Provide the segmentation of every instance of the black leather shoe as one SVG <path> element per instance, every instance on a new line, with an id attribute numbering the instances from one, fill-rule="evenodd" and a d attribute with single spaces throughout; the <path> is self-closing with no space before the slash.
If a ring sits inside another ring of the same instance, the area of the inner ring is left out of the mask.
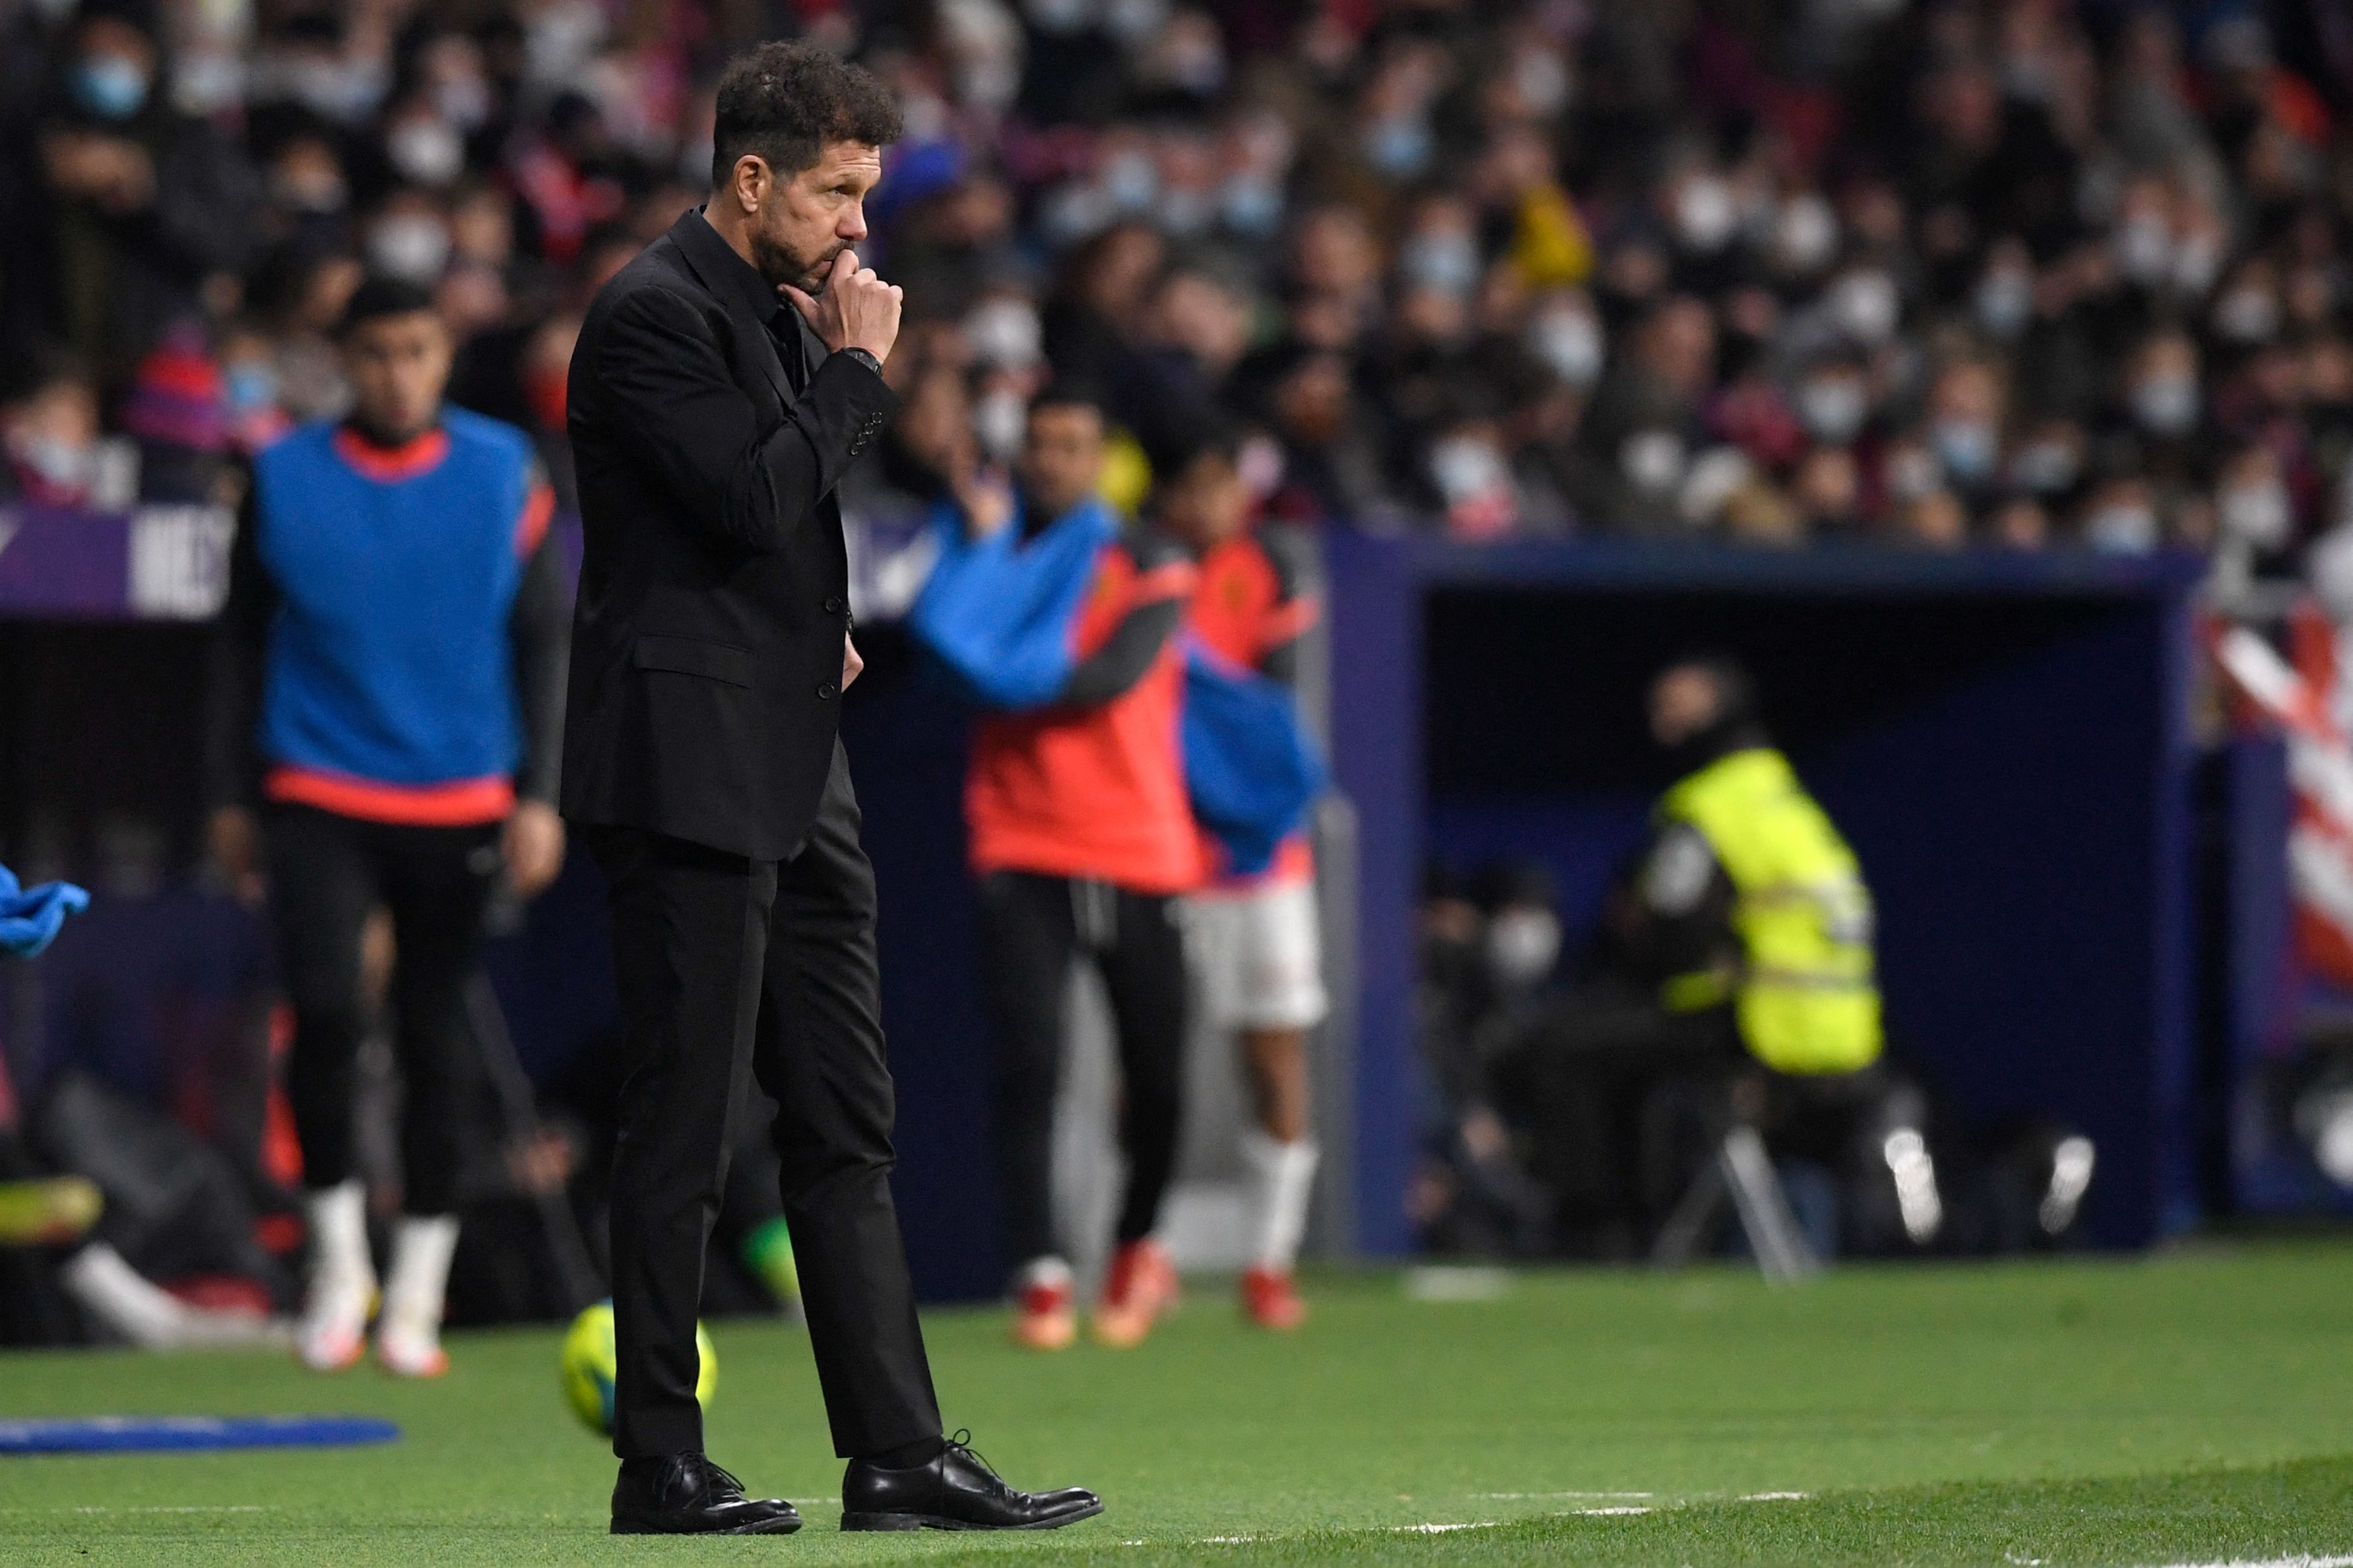
<path id="1" fill-rule="evenodd" d="M 852 1460 L 843 1479 L 843 1531 L 979 1530 L 1042 1530 L 1058 1528 L 1101 1513 L 1103 1504 L 1093 1492 L 1077 1487 L 1031 1494 L 1010 1488 L 968 1445 L 969 1432 L 959 1432 L 930 1463 L 908 1468 L 887 1468 L 860 1460 Z"/>
<path id="2" fill-rule="evenodd" d="M 802 1519 L 791 1504 L 778 1500 L 747 1500 L 737 1479 L 697 1451 L 623 1461 L 612 1497 L 611 1534 L 790 1533 L 801 1528 Z"/>

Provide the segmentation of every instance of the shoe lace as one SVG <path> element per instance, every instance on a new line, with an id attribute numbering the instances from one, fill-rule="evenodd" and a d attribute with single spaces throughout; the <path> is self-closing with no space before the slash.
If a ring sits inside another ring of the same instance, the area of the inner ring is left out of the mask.
<path id="1" fill-rule="evenodd" d="M 726 1490 L 740 1496 L 743 1492 L 742 1482 L 723 1467 L 707 1459 L 703 1461 L 705 1475 L 705 1489 L 710 1490 Z"/>
<path id="2" fill-rule="evenodd" d="M 996 1487 L 1000 1495 L 1009 1497 L 1018 1495 L 986 1458 L 971 1444 L 972 1432 L 967 1428 L 961 1428 L 944 1440 L 947 1447 L 961 1452 L 984 1473 Z"/>

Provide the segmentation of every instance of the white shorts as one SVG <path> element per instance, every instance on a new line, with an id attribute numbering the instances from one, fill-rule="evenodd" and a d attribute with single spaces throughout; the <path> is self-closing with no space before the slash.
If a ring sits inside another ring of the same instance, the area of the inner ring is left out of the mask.
<path id="1" fill-rule="evenodd" d="M 1211 1023 L 1223 1029 L 1310 1028 L 1323 1021 L 1329 1008 L 1321 972 L 1321 952 L 1314 882 L 1304 879 L 1197 895 L 1187 900 L 1192 952 L 1201 977 L 1204 1004 Z"/>

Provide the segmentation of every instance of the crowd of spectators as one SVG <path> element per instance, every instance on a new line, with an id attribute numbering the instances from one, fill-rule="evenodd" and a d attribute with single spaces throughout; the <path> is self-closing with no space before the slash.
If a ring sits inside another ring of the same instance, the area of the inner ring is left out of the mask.
<path id="1" fill-rule="evenodd" d="M 856 479 L 853 515 L 917 514 L 961 468 L 1009 457 L 1025 397 L 1050 374 L 1093 384 L 1125 433 L 1113 487 L 1128 503 L 1213 415 L 1252 429 L 1249 474 L 1277 517 L 1480 539 L 1561 534 L 1714 537 L 1763 545 L 1847 537 L 1926 547 L 2227 548 L 2239 564 L 2277 569 L 2353 511 L 2353 10 L 2313 0 L 0 0 L 0 494 L 65 504 L 209 498 L 234 482 L 234 454 L 343 400 L 328 332 L 365 269 L 429 282 L 466 342 L 455 395 L 535 432 L 562 486 L 565 373 L 582 308 L 599 283 L 708 187 L 711 80 L 731 47 L 797 34 L 855 53 L 902 95 L 908 130 L 874 202 L 869 258 L 908 290 L 909 327 L 890 369 L 907 403 L 883 458 Z"/>

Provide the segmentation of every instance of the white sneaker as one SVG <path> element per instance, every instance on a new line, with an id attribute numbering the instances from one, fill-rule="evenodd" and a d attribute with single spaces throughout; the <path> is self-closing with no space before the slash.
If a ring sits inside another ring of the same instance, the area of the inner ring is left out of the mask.
<path id="1" fill-rule="evenodd" d="M 377 1331 L 377 1356 L 385 1371 L 403 1377 L 438 1377 L 447 1372 L 449 1362 L 438 1339 L 450 1264 L 459 1233 L 459 1221 L 455 1215 L 418 1216 L 403 1216 L 396 1230 L 391 1261 Z"/>
<path id="2" fill-rule="evenodd" d="M 439 1343 L 437 1325 L 396 1322 L 388 1319 L 379 1324 L 375 1342 L 378 1361 L 385 1372 L 401 1377 L 431 1378 L 442 1376 L 448 1369 L 448 1357 Z"/>
<path id="3" fill-rule="evenodd" d="M 356 1179 L 311 1193 L 307 1197 L 306 1207 L 312 1248 L 311 1275 L 296 1337 L 297 1354 L 305 1365 L 319 1371 L 341 1371 L 357 1363 L 364 1351 L 366 1324 L 376 1300 L 376 1281 L 367 1249 L 364 1188 Z"/>
<path id="4" fill-rule="evenodd" d="M 376 1297 L 376 1283 L 372 1274 L 353 1275 L 340 1271 L 313 1277 L 296 1334 L 297 1353 L 303 1363 L 313 1370 L 326 1372 L 345 1370 L 357 1363 L 364 1352 L 366 1325 Z"/>

